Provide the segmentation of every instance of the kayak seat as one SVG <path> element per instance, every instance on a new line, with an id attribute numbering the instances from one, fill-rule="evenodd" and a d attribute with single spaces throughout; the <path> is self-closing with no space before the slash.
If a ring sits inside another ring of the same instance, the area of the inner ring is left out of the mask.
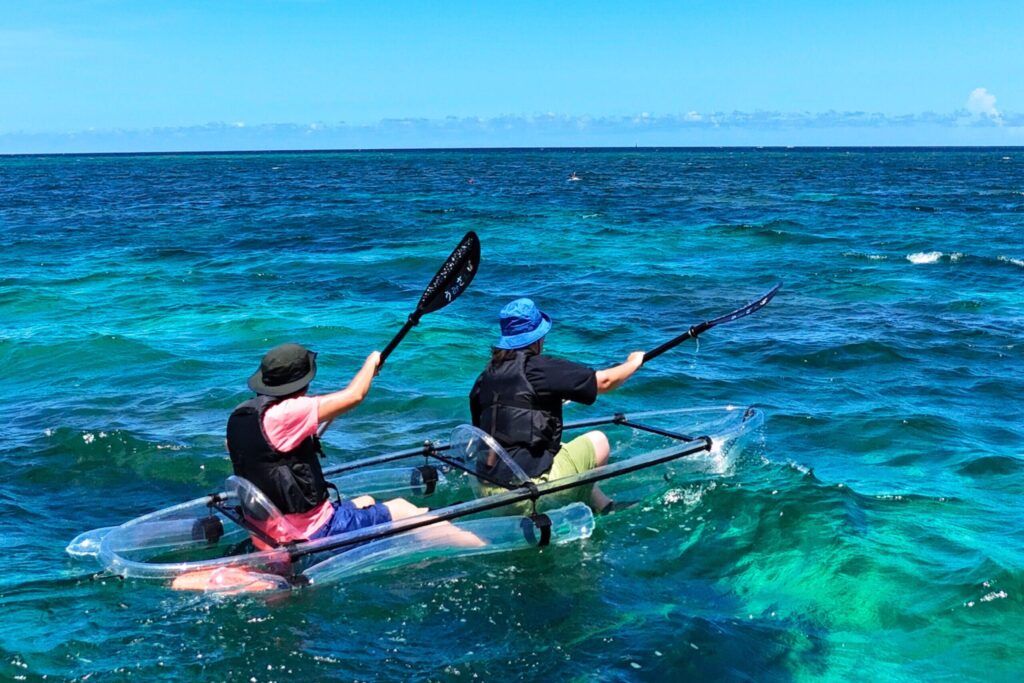
<path id="1" fill-rule="evenodd" d="M 493 437 L 475 426 L 464 424 L 456 427 L 451 433 L 450 444 L 453 455 L 474 470 L 486 476 L 496 472 L 499 462 L 504 463 L 514 476 L 512 487 L 528 482 L 530 479 L 505 450 Z M 473 476 L 471 480 L 477 496 L 494 493 L 494 486 L 479 476 Z"/>
<path id="2" fill-rule="evenodd" d="M 279 509 L 262 491 L 251 482 L 244 478 L 233 474 L 225 480 L 225 490 L 235 500 L 242 518 L 258 530 L 276 538 L 301 538 L 302 532 L 293 526 Z"/>

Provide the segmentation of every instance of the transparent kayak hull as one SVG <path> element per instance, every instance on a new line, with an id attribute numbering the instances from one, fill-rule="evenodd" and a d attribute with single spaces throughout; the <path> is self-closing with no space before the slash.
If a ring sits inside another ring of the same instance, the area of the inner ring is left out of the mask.
<path id="1" fill-rule="evenodd" d="M 483 519 L 473 519 L 452 524 L 427 526 L 408 533 L 379 539 L 352 548 L 311 566 L 302 573 L 310 585 L 319 586 L 326 585 L 370 571 L 377 571 L 448 556 L 456 557 L 503 552 L 540 545 L 541 533 L 536 522 L 528 517 L 505 516 Z M 589 538 L 594 528 L 594 517 L 589 507 L 581 503 L 574 503 L 545 514 L 549 522 L 550 544 L 562 544 Z"/>
<path id="2" fill-rule="evenodd" d="M 139 517 L 124 524 L 85 532 L 71 542 L 66 551 L 74 557 L 94 557 L 105 569 L 125 577 L 169 581 L 176 588 L 226 594 L 285 590 L 304 585 L 323 586 L 374 570 L 438 558 L 501 552 L 548 543 L 567 543 L 589 537 L 595 523 L 590 509 L 582 503 L 595 483 L 616 497 L 677 476 L 717 476 L 729 473 L 743 442 L 761 426 L 764 416 L 755 409 L 727 406 L 627 414 L 567 424 L 567 430 L 604 429 L 612 444 L 612 463 L 587 472 L 484 496 L 471 473 L 480 462 L 496 455 L 488 450 L 501 448 L 486 438 L 474 438 L 471 426 L 457 428 L 451 443 L 369 458 L 324 470 L 348 498 L 368 494 L 380 499 L 392 495 L 417 498 L 417 504 L 428 495 L 443 500 L 447 493 L 470 494 L 470 500 L 434 508 L 422 515 L 311 541 L 300 541 L 265 550 L 254 550 L 252 521 L 281 514 L 250 483 L 230 476 L 225 492 L 200 498 Z M 422 456 L 430 467 L 396 466 L 394 462 Z"/>
<path id="3" fill-rule="evenodd" d="M 388 467 L 348 472 L 330 479 L 342 495 L 348 498 L 365 495 L 377 498 L 420 496 L 428 496 L 438 489 L 448 486 L 448 480 L 443 472 L 432 466 Z M 84 532 L 73 539 L 66 548 L 66 552 L 73 557 L 80 558 L 97 557 L 102 541 L 107 534 L 118 527 L 110 526 Z M 137 536 L 151 533 L 156 540 L 161 535 L 156 527 L 150 527 L 145 531 L 136 528 L 133 533 Z M 132 548 L 132 539 L 121 533 L 122 538 L 119 542 L 123 548 Z M 190 530 L 183 528 L 183 533 Z"/>

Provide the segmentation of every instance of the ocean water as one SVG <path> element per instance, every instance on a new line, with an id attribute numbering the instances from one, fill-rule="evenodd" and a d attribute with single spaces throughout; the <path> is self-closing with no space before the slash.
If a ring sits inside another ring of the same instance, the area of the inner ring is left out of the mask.
<path id="1" fill-rule="evenodd" d="M 1022 149 L 358 151 L 354 152 L 0 158 L 0 507 L 3 572 L 0 576 L 0 679 L 21 680 L 710 680 L 1019 680 L 1024 666 L 1024 159 Z M 97 573 L 97 566 L 66 557 L 63 547 L 75 534 L 220 489 L 229 468 L 222 446 L 226 415 L 246 394 L 245 380 L 270 345 L 297 340 L 320 352 L 316 389 L 337 388 L 398 330 L 441 261 L 470 228 L 484 245 L 480 272 L 470 289 L 449 308 L 426 317 L 391 357 L 367 401 L 327 432 L 333 462 L 417 445 L 469 419 L 465 397 L 496 333 L 496 312 L 510 297 L 532 295 L 555 320 L 547 351 L 601 367 L 745 303 L 779 280 L 786 286 L 768 308 L 661 356 L 594 407 L 570 406 L 570 419 L 633 410 L 722 404 L 757 405 L 767 414 L 761 436 L 726 475 L 674 484 L 638 506 L 600 519 L 591 539 L 560 548 L 428 563 L 280 599 L 217 600 Z"/>

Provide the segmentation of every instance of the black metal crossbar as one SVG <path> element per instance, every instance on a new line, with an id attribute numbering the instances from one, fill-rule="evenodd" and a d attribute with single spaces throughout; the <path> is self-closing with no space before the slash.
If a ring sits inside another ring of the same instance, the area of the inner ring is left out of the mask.
<path id="1" fill-rule="evenodd" d="M 292 561 L 314 554 L 342 549 L 370 541 L 393 536 L 430 525 L 500 508 L 609 479 L 703 452 L 710 452 L 712 445 L 710 437 L 705 436 L 694 439 L 692 443 L 678 450 L 674 450 L 652 459 L 626 460 L 596 468 L 572 477 L 571 481 L 553 480 L 537 484 L 527 485 L 510 491 L 452 506 L 446 510 L 400 520 L 383 529 L 371 527 L 339 536 L 326 538 L 290 552 Z"/>

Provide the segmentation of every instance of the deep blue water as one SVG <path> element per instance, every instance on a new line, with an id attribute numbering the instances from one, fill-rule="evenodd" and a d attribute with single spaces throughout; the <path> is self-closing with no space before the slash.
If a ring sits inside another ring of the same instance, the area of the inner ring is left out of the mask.
<path id="1" fill-rule="evenodd" d="M 0 579 L 0 679 L 391 680 L 851 680 L 1018 680 L 1024 658 L 1024 195 L 1024 151 L 1017 149 L 770 150 L 529 150 L 36 157 L 0 158 L 0 406 L 0 511 L 5 571 Z M 224 423 L 264 350 L 283 341 L 300 341 L 320 352 L 320 389 L 345 383 L 368 351 L 385 346 L 444 257 L 469 228 L 480 234 L 484 257 L 474 285 L 452 306 L 423 320 L 390 359 L 367 401 L 327 433 L 333 462 L 415 445 L 468 419 L 466 395 L 495 335 L 496 310 L 513 296 L 532 295 L 556 321 L 546 350 L 602 367 L 742 304 L 781 279 L 786 287 L 765 310 L 664 355 L 579 417 L 645 408 L 754 403 L 767 413 L 762 438 L 729 475 L 695 483 L 601 520 L 593 538 L 558 550 L 458 559 L 376 574 L 331 590 L 274 599 L 213 600 L 149 583 L 106 577 L 63 553 L 73 535 L 218 489 L 229 468 L 223 449 Z"/>

